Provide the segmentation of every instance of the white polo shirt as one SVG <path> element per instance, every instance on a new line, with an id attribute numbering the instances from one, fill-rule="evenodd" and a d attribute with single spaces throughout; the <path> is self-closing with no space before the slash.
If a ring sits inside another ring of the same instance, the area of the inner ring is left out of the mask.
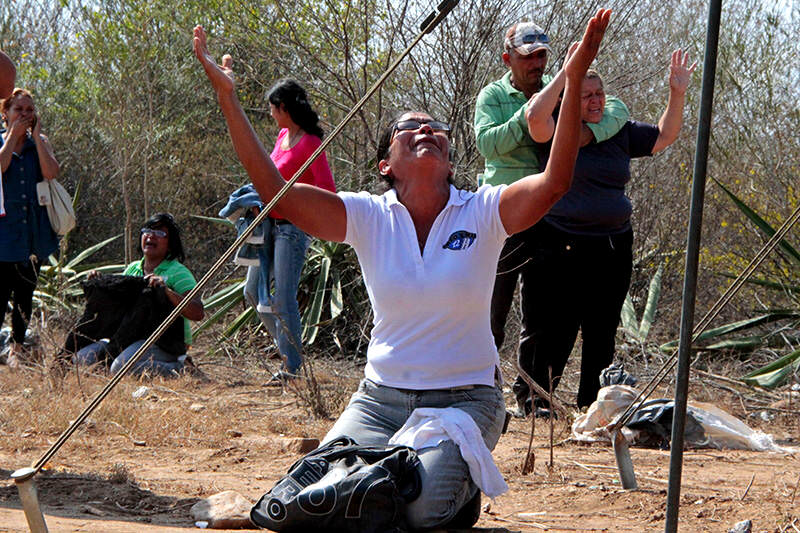
<path id="1" fill-rule="evenodd" d="M 492 187 L 487 185 L 474 192 L 459 190 L 451 185 L 449 201 L 434 222 L 421 255 L 412 220 L 408 211 L 398 200 L 394 188 L 381 196 L 366 193 L 338 192 L 346 207 L 347 225 L 345 241 L 356 250 L 374 313 L 373 327 L 367 353 L 366 377 L 378 383 L 399 388 L 422 390 L 446 388 L 475 384 L 493 385 L 495 368 L 499 360 L 490 327 L 490 305 L 498 259 L 507 234 L 499 217 L 499 197 L 505 186 Z"/>

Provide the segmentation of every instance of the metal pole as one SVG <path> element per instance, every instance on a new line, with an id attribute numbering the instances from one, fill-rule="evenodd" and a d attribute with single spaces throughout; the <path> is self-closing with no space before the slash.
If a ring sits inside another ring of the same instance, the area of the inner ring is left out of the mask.
<path id="1" fill-rule="evenodd" d="M 672 533 L 677 532 L 683 454 L 684 436 L 687 406 L 691 343 L 694 318 L 699 252 L 711 122 L 721 8 L 721 0 L 711 0 L 708 15 L 706 44 L 704 61 L 699 123 L 698 124 L 688 240 L 682 301 L 682 309 L 678 361 L 671 441 L 670 463 L 665 532 Z"/>
<path id="2" fill-rule="evenodd" d="M 630 490 L 638 490 L 638 485 L 636 480 L 634 467 L 630 453 L 628 444 L 620 428 L 612 432 L 612 444 L 617 464 L 619 477 L 623 489 Z"/>
<path id="3" fill-rule="evenodd" d="M 48 533 L 48 529 L 45 522 L 43 514 L 39 505 L 37 494 L 33 478 L 36 472 L 33 468 L 26 467 L 18 470 L 13 473 L 11 477 L 15 481 L 28 525 L 31 533 Z"/>

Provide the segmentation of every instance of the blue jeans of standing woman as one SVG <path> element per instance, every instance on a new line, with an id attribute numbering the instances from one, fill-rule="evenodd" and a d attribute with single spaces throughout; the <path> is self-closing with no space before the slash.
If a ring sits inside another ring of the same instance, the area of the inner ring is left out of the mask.
<path id="1" fill-rule="evenodd" d="M 493 386 L 477 385 L 467 388 L 428 390 L 411 390 L 382 386 L 364 378 L 345 410 L 324 439 L 325 444 L 345 434 L 361 445 L 386 445 L 388 441 L 405 423 L 415 409 L 426 407 L 441 408 L 452 407 L 461 409 L 472 417 L 480 431 L 487 448 L 492 451 L 500 438 L 505 417 L 505 405 L 499 385 Z M 408 523 L 413 530 L 433 528 L 449 522 L 476 493 L 478 488 L 471 479 L 468 466 L 462 457 L 459 447 L 451 440 L 446 440 L 437 445 L 417 450 L 421 465 L 420 472 L 422 487 L 419 497 L 407 506 L 406 515 Z"/>
<path id="2" fill-rule="evenodd" d="M 296 375 L 302 363 L 301 349 L 301 323 L 297 298 L 297 291 L 309 241 L 308 236 L 294 225 L 282 220 L 269 219 L 269 224 L 265 224 L 265 236 L 263 246 L 259 248 L 260 266 L 249 266 L 244 293 L 246 300 L 256 309 L 262 322 L 275 341 L 284 362 L 284 371 Z"/>

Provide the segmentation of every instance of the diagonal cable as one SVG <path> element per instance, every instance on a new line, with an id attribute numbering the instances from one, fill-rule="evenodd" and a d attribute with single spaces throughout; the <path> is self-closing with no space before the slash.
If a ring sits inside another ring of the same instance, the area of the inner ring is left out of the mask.
<path id="1" fill-rule="evenodd" d="M 692 342 L 696 341 L 722 309 L 733 297 L 754 272 L 768 256 L 780 243 L 784 237 L 800 219 L 800 205 L 795 210 L 761 249 L 751 261 L 745 269 L 734 281 L 693 329 Z M 624 425 L 649 397 L 658 385 L 662 382 L 677 363 L 676 349 L 627 408 L 609 427 L 609 431 L 613 431 Z"/>

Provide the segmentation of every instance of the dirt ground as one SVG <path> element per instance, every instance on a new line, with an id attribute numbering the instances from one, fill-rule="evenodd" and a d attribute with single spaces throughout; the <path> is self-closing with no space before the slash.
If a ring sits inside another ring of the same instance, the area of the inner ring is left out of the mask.
<path id="1" fill-rule="evenodd" d="M 207 379 L 187 376 L 173 381 L 140 381 L 127 377 L 35 479 L 49 531 L 126 532 L 183 531 L 194 526 L 188 510 L 198 500 L 224 490 L 235 490 L 254 502 L 278 480 L 301 454 L 293 449 L 293 438 L 323 436 L 357 383 L 358 368 L 317 368 L 324 403 L 332 413 L 328 419 L 312 416 L 306 394 L 264 386 L 263 375 L 240 372 L 223 364 L 203 366 Z M 640 490 L 621 490 L 611 447 L 570 442 L 565 421 L 556 422 L 552 467 L 549 463 L 549 425 L 538 420 L 535 435 L 535 471 L 523 476 L 521 468 L 530 432 L 530 420 L 513 419 L 493 455 L 511 490 L 491 502 L 484 497 L 484 509 L 475 531 L 664 531 L 670 451 L 635 448 L 631 450 Z M 751 519 L 754 531 L 800 532 L 800 455 L 718 450 L 692 450 L 685 452 L 681 495 L 680 532 L 725 532 L 740 520 Z M 0 531 L 28 531 L 17 493 L 9 477 L 12 471 L 35 462 L 108 380 L 107 376 L 70 374 L 63 381 L 48 378 L 40 368 L 12 371 L 0 365 Z M 796 447 L 800 433 L 800 421 L 795 415 L 778 417 L 760 427 L 782 442 Z M 738 416 L 748 416 L 731 399 L 719 393 L 720 405 Z M 149 389 L 137 398 L 135 392 L 144 385 Z M 755 416 L 746 420 L 758 427 Z"/>

